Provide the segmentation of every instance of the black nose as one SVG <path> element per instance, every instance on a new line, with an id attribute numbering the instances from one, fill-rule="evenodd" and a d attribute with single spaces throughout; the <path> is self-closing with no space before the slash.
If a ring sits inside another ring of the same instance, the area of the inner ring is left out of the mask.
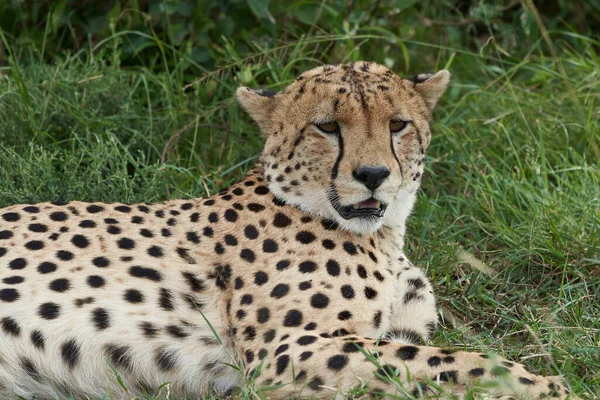
<path id="1" fill-rule="evenodd" d="M 382 183 L 390 174 L 390 170 L 386 167 L 376 166 L 378 167 L 369 166 L 365 166 L 357 169 L 353 171 L 353 177 L 357 180 L 364 184 L 367 188 L 373 191 L 379 187 Z"/>

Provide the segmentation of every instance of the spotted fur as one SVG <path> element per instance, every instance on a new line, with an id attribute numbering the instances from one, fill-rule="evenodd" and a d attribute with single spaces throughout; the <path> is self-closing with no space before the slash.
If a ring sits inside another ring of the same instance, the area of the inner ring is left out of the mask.
<path id="1" fill-rule="evenodd" d="M 372 393 L 397 391 L 390 379 L 394 374 L 415 394 L 428 392 L 427 383 L 436 382 L 449 389 L 463 390 L 465 386 L 500 378 L 510 383 L 497 390 L 500 394 L 566 398 L 567 388 L 557 377 L 546 378 L 527 372 L 521 365 L 475 353 L 455 352 L 418 345 L 435 330 L 437 315 L 431 285 L 421 270 L 411 265 L 403 253 L 405 222 L 412 208 L 423 171 L 423 160 L 430 138 L 431 111 L 450 80 L 447 70 L 413 80 L 402 79 L 380 65 L 365 62 L 317 68 L 306 72 L 279 94 L 240 88 L 237 98 L 259 125 L 266 138 L 261 162 L 240 182 L 208 199 L 174 200 L 156 204 L 116 204 L 84 203 L 17 205 L 0 210 L 0 397 L 52 398 L 61 396 L 129 398 L 155 392 L 167 381 L 172 395 L 198 398 L 210 390 L 226 396 L 250 378 L 273 399 L 290 396 L 328 398 L 364 383 Z M 383 215 L 346 219 L 339 211 L 369 199 L 387 206 Z M 357 171 L 363 167 L 387 169 L 387 176 L 367 184 Z M 401 132 L 390 133 L 390 119 L 407 123 Z M 319 124 L 336 122 L 336 132 L 322 132 Z M 228 364 L 242 365 L 241 375 Z M 121 377 L 126 393 L 114 373 Z"/>

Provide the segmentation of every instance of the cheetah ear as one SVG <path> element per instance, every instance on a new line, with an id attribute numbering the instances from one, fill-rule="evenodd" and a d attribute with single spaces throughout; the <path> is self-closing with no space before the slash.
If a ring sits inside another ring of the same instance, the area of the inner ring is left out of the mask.
<path id="1" fill-rule="evenodd" d="M 268 130 L 269 122 L 272 117 L 272 113 L 277 100 L 275 98 L 277 93 L 269 90 L 254 90 L 247 87 L 240 87 L 237 91 L 237 97 L 238 101 L 258 125 L 265 134 Z"/>
<path id="2" fill-rule="evenodd" d="M 446 89 L 450 79 L 450 72 L 446 70 L 442 70 L 434 74 L 426 73 L 417 75 L 413 80 L 416 89 L 426 102 L 429 109 L 433 110 L 439 99 Z"/>

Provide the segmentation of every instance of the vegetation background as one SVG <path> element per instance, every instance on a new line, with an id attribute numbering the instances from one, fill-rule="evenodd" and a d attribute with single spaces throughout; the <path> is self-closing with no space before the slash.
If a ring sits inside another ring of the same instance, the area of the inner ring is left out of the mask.
<path id="1" fill-rule="evenodd" d="M 438 296 L 444 323 L 432 344 L 500 353 L 545 374 L 565 373 L 574 393 L 583 398 L 598 398 L 600 391 L 600 65 L 600 0 L 304 0 L 300 1 L 234 0 L 173 1 L 169 0 L 96 1 L 88 0 L 0 0 L 0 206 L 26 202 L 84 200 L 137 202 L 210 195 L 241 177 L 260 153 L 262 136 L 233 100 L 234 89 L 240 84 L 281 89 L 303 70 L 320 64 L 367 60 L 381 62 L 404 76 L 448 67 L 453 73 L 452 85 L 438 109 L 426 176 L 409 230 L 408 252 L 414 262 L 428 270 Z"/>

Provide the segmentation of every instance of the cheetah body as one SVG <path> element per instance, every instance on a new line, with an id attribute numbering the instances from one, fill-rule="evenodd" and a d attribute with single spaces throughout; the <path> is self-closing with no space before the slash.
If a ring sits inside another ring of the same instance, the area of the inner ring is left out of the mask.
<path id="1" fill-rule="evenodd" d="M 402 252 L 405 227 L 423 171 L 423 158 L 429 139 L 430 113 L 448 81 L 447 71 L 404 81 L 377 64 L 361 63 L 311 69 L 278 95 L 241 88 L 237 97 L 267 137 L 260 166 L 239 183 L 210 198 L 137 205 L 85 203 L 18 205 L 0 210 L 0 397 L 52 398 L 59 394 L 80 397 L 128 397 L 165 390 L 177 396 L 200 397 L 209 390 L 226 395 L 249 379 L 259 387 L 271 387 L 268 396 L 333 397 L 336 389 L 344 392 L 360 384 L 392 394 L 397 388 L 380 375 L 398 374 L 409 391 L 425 390 L 415 380 L 453 381 L 459 388 L 496 375 L 492 360 L 473 353 L 447 351 L 415 345 L 430 335 L 438 319 L 431 287 L 421 270 L 411 265 Z M 504 393 L 565 396 L 566 390 L 559 380 L 532 375 L 519 365 L 499 360 L 514 382 Z M 389 175 L 375 184 L 355 172 L 363 166 L 385 166 Z M 400 117 L 405 124 L 401 133 L 390 135 L 389 120 Z M 382 370 L 364 357 L 363 350 L 378 355 Z M 361 203 L 369 214 L 346 219 Z"/>

